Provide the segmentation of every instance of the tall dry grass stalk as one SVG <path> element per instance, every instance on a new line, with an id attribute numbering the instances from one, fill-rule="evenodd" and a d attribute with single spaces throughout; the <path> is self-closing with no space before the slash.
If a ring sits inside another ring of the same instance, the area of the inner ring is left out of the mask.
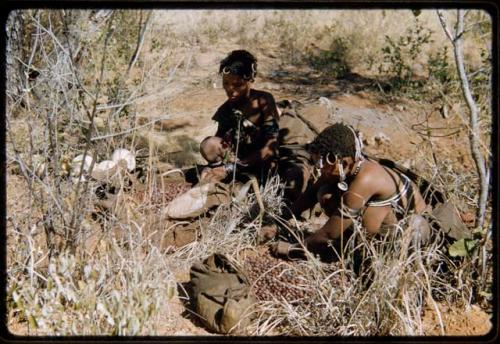
<path id="1" fill-rule="evenodd" d="M 282 208 L 282 186 L 277 176 L 269 180 L 261 189 L 262 199 L 266 213 L 264 219 L 258 217 L 259 207 L 255 194 L 251 192 L 250 184 L 246 184 L 246 195 L 238 199 L 234 196 L 230 204 L 219 206 L 213 213 L 208 221 L 200 223 L 201 236 L 197 241 L 177 250 L 172 256 L 179 262 L 179 266 L 188 270 L 194 262 L 203 260 L 214 253 L 222 253 L 235 262 L 242 260 L 240 254 L 247 249 L 254 249 L 258 243 L 258 232 L 264 220 L 279 216 Z"/>
<path id="2" fill-rule="evenodd" d="M 46 263 L 46 253 L 42 250 L 34 250 L 25 243 L 33 243 L 33 238 L 16 231 L 11 239 L 18 244 L 18 250 L 11 258 L 14 263 L 10 265 L 7 272 L 9 276 L 8 290 L 9 326 L 13 324 L 12 320 L 27 321 L 26 330 L 15 334 L 40 335 L 133 335 L 154 333 L 157 314 L 161 312 L 168 315 L 169 301 L 176 295 L 176 281 L 169 269 L 169 260 L 153 245 L 147 254 L 140 247 L 145 244 L 150 244 L 140 237 L 140 231 L 134 226 L 119 226 L 128 238 L 120 244 L 108 234 L 102 238 L 102 247 L 84 260 L 77 256 L 64 252 Z M 25 260 L 26 254 L 30 260 Z"/>
<path id="3" fill-rule="evenodd" d="M 26 30 L 32 34 L 22 41 L 29 54 L 27 60 L 20 60 L 26 76 L 26 87 L 21 94 L 9 93 L 9 110 L 7 114 L 9 170 L 13 174 L 19 174 L 22 178 L 8 177 L 22 190 L 27 184 L 27 195 L 13 191 L 8 194 L 21 198 L 22 209 L 7 206 L 9 215 L 7 239 L 8 265 L 7 269 L 9 325 L 26 324 L 20 334 L 38 335 L 103 334 L 131 335 L 151 332 L 155 324 L 153 320 L 160 312 L 168 313 L 168 302 L 176 292 L 176 283 L 167 259 L 144 230 L 146 224 L 139 218 L 151 212 L 151 198 L 139 207 L 120 204 L 115 212 L 101 212 L 96 206 L 99 191 L 110 191 L 111 185 L 105 185 L 90 178 L 73 175 L 70 167 L 73 157 L 85 151 L 99 160 L 108 159 L 116 147 L 136 148 L 125 135 L 137 131 L 132 100 L 142 94 L 142 88 L 159 63 L 148 70 L 139 69 L 143 77 L 134 82 L 114 79 L 129 66 L 137 65 L 138 48 L 129 64 L 127 41 L 137 39 L 132 33 L 137 24 L 122 11 L 97 11 L 58 11 L 28 10 L 10 14 L 23 16 L 27 25 Z M 130 193 L 126 175 L 115 187 L 117 198 L 126 198 Z M 142 27 L 138 43 L 146 35 Z M 8 89 L 15 87 L 9 79 Z M 126 110 L 129 116 L 123 121 Z"/>

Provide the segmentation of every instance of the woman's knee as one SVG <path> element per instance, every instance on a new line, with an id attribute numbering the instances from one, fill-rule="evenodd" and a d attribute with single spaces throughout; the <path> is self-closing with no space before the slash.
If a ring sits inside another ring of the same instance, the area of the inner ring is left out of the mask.
<path id="1" fill-rule="evenodd" d="M 207 162 L 212 163 L 218 162 L 222 160 L 221 153 L 223 149 L 222 144 L 222 138 L 214 136 L 211 136 L 206 138 L 201 142 L 200 147 L 200 152 L 203 157 Z"/>
<path id="2" fill-rule="evenodd" d="M 380 233 L 382 227 L 393 226 L 397 221 L 390 207 L 368 207 L 363 214 L 363 221 L 362 219 L 363 226 L 368 232 L 373 234 Z"/>
<path id="3" fill-rule="evenodd" d="M 308 181 L 308 177 L 302 167 L 298 165 L 294 165 L 283 170 L 285 171 L 280 172 L 280 176 L 284 179 L 285 183 L 285 198 L 293 201 L 299 197 L 306 189 Z"/>
<path id="4" fill-rule="evenodd" d="M 335 198 L 334 195 L 335 191 L 333 186 L 331 185 L 324 185 L 319 188 L 316 194 L 317 199 L 320 204 L 327 202 L 329 202 Z"/>

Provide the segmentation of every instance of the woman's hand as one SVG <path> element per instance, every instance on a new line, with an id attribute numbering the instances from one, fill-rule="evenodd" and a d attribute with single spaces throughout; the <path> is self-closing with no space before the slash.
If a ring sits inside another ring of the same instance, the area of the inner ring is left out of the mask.
<path id="1" fill-rule="evenodd" d="M 264 243 L 276 237 L 278 233 L 278 228 L 276 224 L 269 224 L 271 225 L 266 225 L 262 226 L 258 232 L 258 239 L 259 243 Z"/>
<path id="2" fill-rule="evenodd" d="M 290 259 L 297 258 L 304 258 L 305 256 L 304 251 L 299 244 L 293 244 L 280 240 L 270 246 L 270 251 L 272 255 L 278 257 L 282 257 Z"/>

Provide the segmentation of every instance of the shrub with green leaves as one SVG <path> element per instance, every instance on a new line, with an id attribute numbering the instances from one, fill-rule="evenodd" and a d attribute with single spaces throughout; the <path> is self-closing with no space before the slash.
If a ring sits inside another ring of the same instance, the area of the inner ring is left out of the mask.
<path id="1" fill-rule="evenodd" d="M 379 67 L 379 72 L 383 75 L 387 76 L 390 80 L 391 90 L 395 92 L 401 91 L 404 93 L 408 92 L 412 86 L 416 86 L 413 81 L 414 77 L 413 66 L 417 61 L 421 54 L 425 46 L 432 42 L 432 30 L 426 28 L 416 19 L 415 27 L 408 28 L 406 32 L 396 40 L 386 35 L 385 38 L 386 45 L 382 48 L 383 58 L 383 62 Z"/>
<path id="2" fill-rule="evenodd" d="M 429 74 L 429 78 L 435 80 L 442 85 L 446 85 L 456 78 L 455 72 L 452 66 L 451 67 L 449 63 L 448 48 L 449 47 L 445 46 L 440 50 L 436 53 L 430 55 L 428 61 Z"/>

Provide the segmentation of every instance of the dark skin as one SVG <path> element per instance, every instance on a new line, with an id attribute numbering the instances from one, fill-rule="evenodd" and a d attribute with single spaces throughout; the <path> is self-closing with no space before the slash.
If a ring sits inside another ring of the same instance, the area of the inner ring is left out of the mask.
<path id="1" fill-rule="evenodd" d="M 396 223 L 397 219 L 391 206 L 375 207 L 365 205 L 369 199 L 387 199 L 396 193 L 402 182 L 398 174 L 383 167 L 375 161 L 366 160 L 362 163 L 357 175 L 350 181 L 348 190 L 340 195 L 340 191 L 335 195 L 324 195 L 320 201 L 325 212 L 330 217 L 323 226 L 304 241 L 307 249 L 315 253 L 325 249 L 330 241 L 340 239 L 343 233 L 353 222 L 351 218 L 341 215 L 340 211 L 341 203 L 348 208 L 355 210 L 365 209 L 362 215 L 362 226 L 371 234 L 381 233 L 381 228 Z M 349 178 L 359 163 L 349 156 L 337 162 L 325 163 L 321 171 L 321 178 L 294 203 L 292 210 L 295 215 L 299 215 L 304 211 L 318 203 L 317 192 L 322 186 L 332 184 L 336 185 L 339 180 L 339 163 L 342 163 L 345 174 Z M 426 205 L 420 193 L 414 187 L 415 207 L 414 212 L 420 213 L 425 209 Z M 293 249 L 294 245 L 288 244 L 288 246 L 281 244 L 282 250 Z M 403 205 L 408 201 L 403 196 Z M 280 254 L 287 254 L 287 252 L 274 252 Z"/>
<path id="2" fill-rule="evenodd" d="M 242 76 L 231 74 L 223 74 L 223 87 L 226 93 L 228 100 L 222 106 L 220 110 L 228 112 L 228 116 L 231 109 L 237 109 L 251 122 L 256 124 L 260 116 L 267 118 L 278 118 L 278 111 L 273 96 L 269 93 L 257 90 L 251 88 L 252 81 L 244 79 Z M 257 165 L 267 160 L 275 154 L 275 146 L 277 142 L 276 138 L 271 138 L 264 142 L 260 149 L 252 151 L 240 161 L 241 164 L 251 166 Z M 220 140 L 213 140 L 205 149 L 214 154 L 203 154 L 206 156 L 210 155 L 215 157 L 209 162 L 220 161 L 229 148 Z M 213 168 L 207 168 L 202 171 L 201 180 L 214 181 L 219 181 L 225 178 L 227 175 L 223 166 Z M 214 136 L 222 138 L 225 133 L 221 132 L 217 132 Z"/>

